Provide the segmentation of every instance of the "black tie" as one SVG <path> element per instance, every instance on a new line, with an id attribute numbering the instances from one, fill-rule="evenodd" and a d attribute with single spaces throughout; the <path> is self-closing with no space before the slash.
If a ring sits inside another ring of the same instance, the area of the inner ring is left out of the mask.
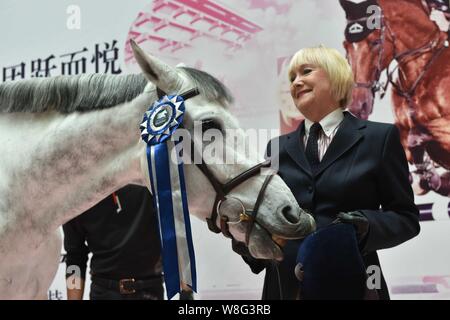
<path id="1" fill-rule="evenodd" d="M 311 165 L 312 170 L 313 168 L 314 170 L 319 163 L 318 140 L 320 131 L 321 131 L 321 127 L 320 123 L 314 123 L 311 127 L 309 131 L 309 136 L 307 142 L 305 153 L 310 165 Z"/>

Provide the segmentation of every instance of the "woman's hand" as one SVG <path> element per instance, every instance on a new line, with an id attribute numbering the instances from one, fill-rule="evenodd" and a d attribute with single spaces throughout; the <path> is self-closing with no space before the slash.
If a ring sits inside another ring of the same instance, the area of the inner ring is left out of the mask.
<path id="1" fill-rule="evenodd" d="M 369 222 L 367 218 L 359 211 L 353 211 L 351 212 L 341 212 L 337 215 L 337 219 L 332 222 L 335 223 L 347 223 L 352 224 L 355 228 L 358 241 L 360 243 L 365 239 L 368 233 L 369 229 Z"/>

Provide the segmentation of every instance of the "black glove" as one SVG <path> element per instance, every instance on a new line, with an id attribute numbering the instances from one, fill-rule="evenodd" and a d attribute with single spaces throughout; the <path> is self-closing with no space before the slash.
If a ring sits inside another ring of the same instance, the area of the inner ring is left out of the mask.
<path id="1" fill-rule="evenodd" d="M 369 223 L 368 219 L 364 215 L 364 214 L 359 211 L 354 211 L 350 212 L 341 212 L 337 215 L 337 219 L 332 222 L 335 223 L 347 223 L 351 224 L 355 227 L 357 239 L 360 244 L 365 240 L 369 230 Z"/>
<path id="2" fill-rule="evenodd" d="M 242 242 L 237 241 L 234 239 L 232 239 L 232 247 L 233 251 L 239 254 L 247 265 L 250 267 L 253 273 L 257 274 L 259 273 L 266 268 L 266 263 L 271 260 L 260 259 L 254 258 L 249 251 L 247 246 Z"/>
<path id="3" fill-rule="evenodd" d="M 249 251 L 247 246 L 242 242 L 240 242 L 234 239 L 232 239 L 232 250 L 240 255 L 244 257 L 252 257 Z"/>

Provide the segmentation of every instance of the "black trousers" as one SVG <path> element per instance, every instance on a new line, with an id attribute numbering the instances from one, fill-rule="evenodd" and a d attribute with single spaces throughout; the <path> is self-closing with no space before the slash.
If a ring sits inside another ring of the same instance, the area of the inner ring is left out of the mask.
<path id="1" fill-rule="evenodd" d="M 152 286 L 139 289 L 132 293 L 123 294 L 113 286 L 109 286 L 105 285 L 105 283 L 97 281 L 97 283 L 94 278 L 91 284 L 90 295 L 90 300 L 164 300 L 164 292 L 163 285 L 162 281 L 158 283 L 152 284 Z"/>

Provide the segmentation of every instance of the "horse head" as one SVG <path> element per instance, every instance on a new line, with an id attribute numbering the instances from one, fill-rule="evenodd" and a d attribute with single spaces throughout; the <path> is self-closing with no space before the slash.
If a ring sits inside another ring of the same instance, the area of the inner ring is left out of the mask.
<path id="1" fill-rule="evenodd" d="M 134 42 L 132 46 L 143 75 L 114 75 L 100 74 L 65 76 L 0 83 L 0 151 L 4 156 L 0 161 L 0 254 L 6 263 L 0 264 L 0 298 L 33 298 L 45 295 L 53 276 L 56 272 L 60 253 L 60 240 L 58 227 L 82 213 L 122 186 L 131 183 L 145 185 L 151 190 L 146 145 L 139 136 L 143 117 L 148 116 L 161 91 L 185 99 L 182 126 L 172 133 L 186 132 L 195 138 L 195 130 L 200 126 L 200 143 L 194 139 L 194 148 L 183 148 L 183 154 L 193 155 L 192 149 L 201 154 L 200 163 L 186 163 L 183 167 L 190 212 L 202 220 L 209 218 L 208 226 L 247 244 L 251 254 L 258 258 L 283 259 L 282 250 L 273 239 L 304 237 L 315 229 L 314 219 L 300 208 L 291 192 L 278 176 L 258 174 L 268 165 L 254 153 L 236 150 L 247 137 L 227 108 L 232 99 L 227 90 L 217 79 L 202 71 L 185 67 L 174 68 L 146 54 Z M 216 153 L 206 151 L 212 144 L 210 130 L 221 133 L 212 137 L 223 143 Z M 151 123 L 158 127 L 172 108 L 166 113 L 156 113 Z M 237 162 L 228 163 L 219 156 L 219 150 Z M 233 134 L 241 142 L 237 145 L 227 137 Z M 171 180 L 172 173 L 157 182 Z M 23 148 L 30 136 L 34 141 Z M 176 190 L 173 195 L 181 198 Z"/>
<path id="2" fill-rule="evenodd" d="M 394 50 L 390 32 L 388 32 L 381 9 L 376 0 L 370 0 L 359 3 L 354 3 L 347 0 L 340 0 L 340 3 L 346 14 L 347 24 L 345 31 L 345 40 L 343 44 L 354 75 L 355 85 L 352 96 L 352 101 L 348 108 L 355 116 L 366 120 L 372 112 L 375 93 L 382 89 L 379 82 L 381 73 L 389 64 L 393 59 Z"/>
<path id="3" fill-rule="evenodd" d="M 276 243 L 281 238 L 287 239 L 302 238 L 314 230 L 315 224 L 311 216 L 300 208 L 290 190 L 278 175 L 270 180 L 258 172 L 268 164 L 257 165 L 263 160 L 240 144 L 248 142 L 248 138 L 228 109 L 232 99 L 224 85 L 207 73 L 194 69 L 183 67 L 174 68 L 147 54 L 136 43 L 131 42 L 135 57 L 150 85 L 165 93 L 180 94 L 195 88 L 201 93 L 185 101 L 186 111 L 183 122 L 183 128 L 194 143 L 186 143 L 182 152 L 190 153 L 194 163 L 185 162 L 184 171 L 190 212 L 201 220 L 212 219 L 210 229 L 220 231 L 238 241 L 246 243 L 251 254 L 256 258 L 283 259 L 282 248 Z M 221 140 L 221 147 L 215 152 L 207 152 L 211 144 L 211 136 L 204 138 L 211 133 L 216 134 L 214 139 Z M 148 177 L 146 159 L 143 153 L 141 164 L 144 175 Z M 196 152 L 200 154 L 199 164 L 192 155 Z M 235 159 L 232 163 L 224 162 L 223 154 L 226 154 L 226 159 Z M 245 212 L 250 209 L 256 211 L 249 217 Z M 201 132 L 200 139 L 196 139 L 196 132 Z M 233 139 L 226 139 L 231 135 L 235 135 Z M 147 187 L 151 183 L 147 180 Z"/>

